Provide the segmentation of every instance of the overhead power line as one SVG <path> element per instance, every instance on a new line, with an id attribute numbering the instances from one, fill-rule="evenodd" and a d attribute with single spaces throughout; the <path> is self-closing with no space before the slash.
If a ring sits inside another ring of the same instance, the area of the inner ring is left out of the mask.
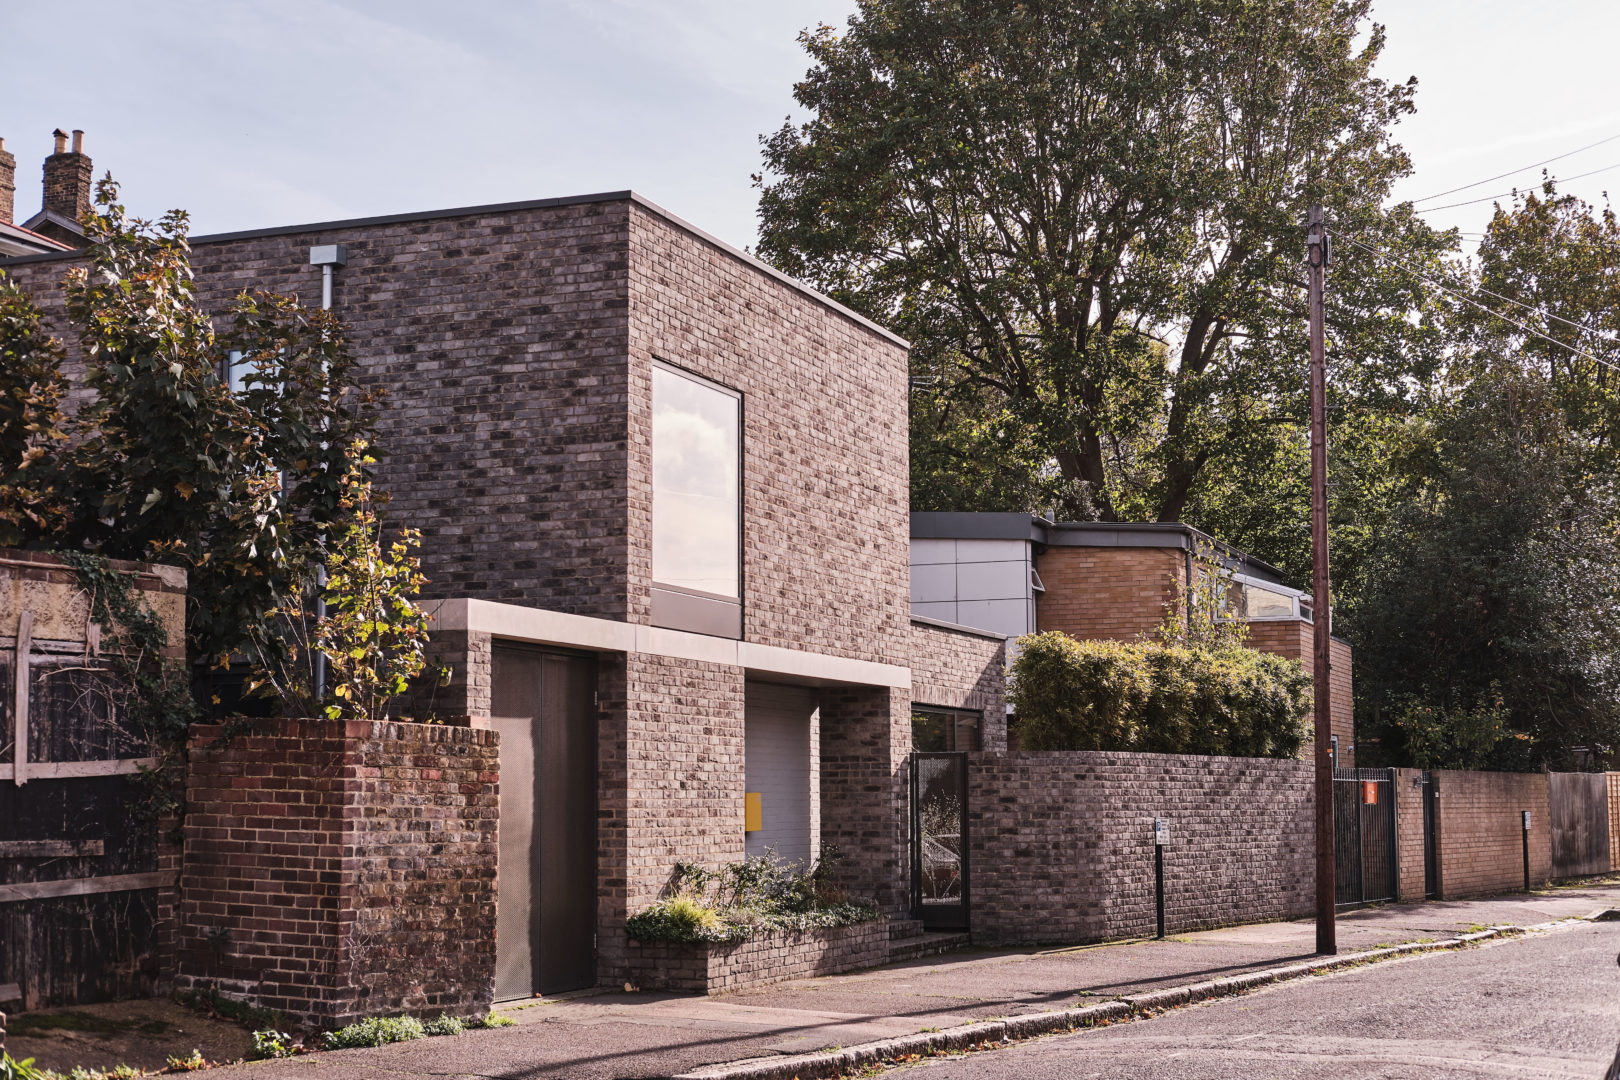
<path id="1" fill-rule="evenodd" d="M 1620 372 L 1620 366 L 1558 340 L 1530 326 L 1509 317 L 1471 297 L 1450 287 L 1427 273 L 1412 267 L 1372 246 L 1363 243 L 1351 236 L 1341 233 L 1336 233 L 1344 241 L 1402 269 L 1447 294 L 1533 336 L 1565 349 L 1573 354 Z M 1572 324 L 1583 330 L 1587 329 L 1576 324 Z"/>
<path id="2" fill-rule="evenodd" d="M 1427 213 L 1452 208 L 1488 202 L 1518 194 L 1521 189 L 1516 189 L 1491 196 L 1445 204 L 1440 206 L 1414 209 L 1414 213 Z M 1554 182 L 1567 182 L 1581 179 L 1612 170 L 1620 167 L 1620 163 L 1616 163 L 1584 173 L 1562 178 L 1553 177 Z"/>
<path id="3" fill-rule="evenodd" d="M 1477 285 L 1472 290 L 1513 305 L 1533 314 L 1565 324 L 1584 333 L 1599 333 L 1585 325 L 1541 310 L 1512 298 Z M 1379 249 L 1378 253 L 1388 261 L 1418 276 L 1423 276 L 1421 271 L 1408 265 L 1403 261 Z M 1337 234 L 1355 244 L 1357 239 L 1342 234 Z M 1376 250 L 1365 244 L 1357 244 L 1372 250 Z"/>
<path id="4" fill-rule="evenodd" d="M 1554 162 L 1620 139 L 1620 134 L 1616 134 L 1601 140 L 1551 158 L 1448 190 L 1412 200 L 1415 203 L 1424 202 L 1466 190 Z"/>

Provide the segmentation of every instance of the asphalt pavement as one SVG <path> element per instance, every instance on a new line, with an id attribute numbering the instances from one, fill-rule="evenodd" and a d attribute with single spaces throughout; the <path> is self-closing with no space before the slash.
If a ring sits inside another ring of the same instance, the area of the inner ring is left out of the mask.
<path id="1" fill-rule="evenodd" d="M 1314 925 L 1306 920 L 1237 927 L 1176 936 L 1170 939 L 1064 949 L 966 950 L 851 974 L 803 980 L 717 997 L 616 993 L 502 1005 L 517 1027 L 250 1065 L 254 1080 L 310 1076 L 338 1080 L 396 1080 L 401 1076 L 433 1076 L 615 1080 L 671 1076 L 709 1065 L 843 1047 L 990 1019 L 1040 1013 L 1307 960 L 1314 955 Z M 1493 924 L 1527 926 L 1586 916 L 1601 908 L 1620 907 L 1620 884 L 1471 901 L 1386 906 L 1347 914 L 1338 921 L 1341 952 L 1442 938 Z M 1460 1019 L 1477 1014 L 1473 999 L 1490 991 L 1490 979 L 1475 975 L 1430 1006 Z M 1378 965 L 1366 971 L 1391 970 L 1390 993 L 1405 975 L 1448 960 L 1430 957 Z M 1343 1017 L 1319 1011 L 1303 1029 L 1342 1038 Z M 962 1068 L 1000 1068 L 993 1060 L 1024 1051 L 1011 1047 L 968 1059 Z M 1465 955 L 1502 957 L 1526 943 L 1512 942 Z M 1165 1024 L 1166 1018 L 1096 1032 L 1092 1037 Z M 1245 998 L 1196 1010 L 1243 1009 L 1251 999 Z M 1124 1076 L 1207 1075 L 1196 1072 L 1120 1072 Z M 1060 1071 L 1074 1065 L 1058 1057 L 1049 1076 L 1091 1074 Z M 1620 974 L 1611 948 L 1604 977 Z M 1266 1069 L 1208 1075 L 1265 1076 Z M 1249 1051 L 1269 1047 L 1262 1030 Z M 1306 980 L 1326 985 L 1347 975 Z M 1614 939 L 1616 923 L 1601 928 Z"/>
<path id="2" fill-rule="evenodd" d="M 1588 923 L 1459 951 L 1373 965 L 1333 975 L 1285 983 L 1244 996 L 1175 1010 L 1153 1019 L 1036 1041 L 894 1071 L 923 1080 L 1248 1080 L 1255 1077 L 1342 1078 L 1546 1078 L 1598 1080 L 1620 1045 L 1620 923 Z"/>

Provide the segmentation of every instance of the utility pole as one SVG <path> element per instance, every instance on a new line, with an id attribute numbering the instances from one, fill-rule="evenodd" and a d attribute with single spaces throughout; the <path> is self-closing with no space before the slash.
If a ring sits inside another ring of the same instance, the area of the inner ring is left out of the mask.
<path id="1" fill-rule="evenodd" d="M 1309 283 L 1309 350 L 1313 579 L 1313 651 L 1317 950 L 1322 955 L 1336 954 L 1336 896 L 1334 830 L 1335 815 L 1330 694 L 1330 655 L 1331 625 L 1327 506 L 1327 465 L 1325 419 L 1325 335 L 1324 290 L 1329 247 L 1320 203 L 1309 208 L 1307 243 Z"/>

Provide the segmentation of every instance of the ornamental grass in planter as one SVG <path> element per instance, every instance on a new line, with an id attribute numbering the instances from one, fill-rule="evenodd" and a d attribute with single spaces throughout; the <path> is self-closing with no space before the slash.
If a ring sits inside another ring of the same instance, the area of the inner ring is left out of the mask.
<path id="1" fill-rule="evenodd" d="M 718 873 L 686 862 L 678 863 L 667 895 L 629 918 L 626 929 L 631 940 L 630 965 L 634 984 L 644 987 L 713 993 L 802 975 L 827 974 L 880 963 L 887 958 L 887 923 L 875 905 L 852 900 L 833 879 L 837 850 L 825 846 L 819 859 L 808 869 L 784 862 L 772 851 L 724 866 Z"/>
<path id="2" fill-rule="evenodd" d="M 840 856 L 833 846 L 824 844 L 820 857 L 808 869 L 783 861 L 773 850 L 726 865 L 717 873 L 688 862 L 677 863 L 668 895 L 629 918 L 626 926 L 630 939 L 644 943 L 733 944 L 749 940 L 771 931 L 827 929 L 874 921 L 880 917 L 875 905 L 852 901 L 845 890 L 834 882 L 833 873 Z"/>

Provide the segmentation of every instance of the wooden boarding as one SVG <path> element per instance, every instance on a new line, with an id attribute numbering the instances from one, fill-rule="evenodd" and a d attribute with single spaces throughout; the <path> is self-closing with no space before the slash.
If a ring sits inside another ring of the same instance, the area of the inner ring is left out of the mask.
<path id="1" fill-rule="evenodd" d="M 11 770 L 11 778 L 19 787 L 27 782 L 28 716 L 30 689 L 29 658 L 34 617 L 32 610 L 24 610 L 20 616 L 14 652 L 13 695 L 14 728 L 13 751 L 14 763 Z"/>
<path id="2" fill-rule="evenodd" d="M 142 758 L 68 762 L 43 762 L 31 761 L 26 763 L 27 777 L 36 780 L 89 778 L 131 774 L 155 767 L 156 759 L 152 757 Z M 12 779 L 14 766 L 10 764 L 0 764 L 0 781 Z"/>
<path id="3" fill-rule="evenodd" d="M 0 841 L 0 858 L 37 858 L 101 856 L 105 854 L 105 843 L 101 840 L 78 841 L 64 840 L 17 840 L 13 841 Z"/>
<path id="4" fill-rule="evenodd" d="M 175 883 L 178 875 L 171 870 L 144 873 L 0 885 L 0 903 L 5 903 L 68 896 L 88 895 L 156 888 Z"/>

